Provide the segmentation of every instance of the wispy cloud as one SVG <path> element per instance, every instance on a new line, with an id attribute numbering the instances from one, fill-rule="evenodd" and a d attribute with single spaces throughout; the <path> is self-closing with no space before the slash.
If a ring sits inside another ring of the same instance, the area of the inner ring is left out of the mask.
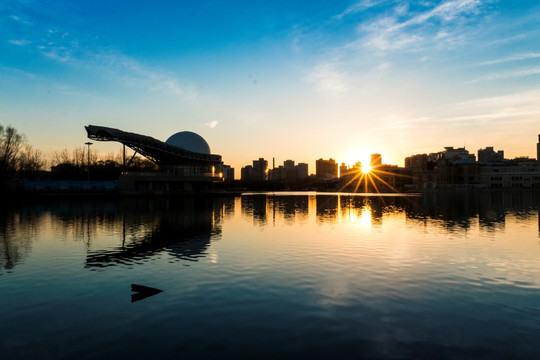
<path id="1" fill-rule="evenodd" d="M 527 37 L 527 34 L 523 33 L 519 33 L 521 34 L 509 36 L 497 38 L 494 40 L 489 41 L 486 45 L 490 46 L 511 43 L 523 39 Z"/>
<path id="2" fill-rule="evenodd" d="M 445 29 L 444 24 L 451 28 L 456 26 L 456 20 L 470 16 L 479 14 L 482 4 L 482 0 L 450 0 L 442 3 L 426 11 L 414 13 L 409 11 L 408 7 L 401 4 L 397 6 L 392 14 L 381 17 L 369 23 L 363 23 L 358 28 L 359 32 L 363 36 L 357 44 L 358 45 L 381 50 L 394 50 L 406 48 L 414 48 L 413 44 L 418 44 L 423 42 L 427 39 L 431 39 L 435 41 L 456 42 L 455 36 L 462 36 L 458 33 Z M 434 23 L 441 29 L 434 34 L 432 28 L 426 25 L 432 25 Z"/>
<path id="3" fill-rule="evenodd" d="M 217 120 L 213 120 L 213 121 L 208 122 L 201 125 L 208 127 L 212 129 L 216 127 L 218 125 L 218 121 Z"/>
<path id="4" fill-rule="evenodd" d="M 483 62 L 477 65 L 490 65 L 508 62 L 526 60 L 540 57 L 540 53 L 536 53 L 533 52 L 529 53 L 517 54 L 502 58 Z"/>
<path id="5" fill-rule="evenodd" d="M 80 57 L 72 57 L 68 59 L 70 65 L 103 75 L 105 75 L 110 79 L 115 79 L 124 85 L 129 87 L 142 89 L 152 93 L 157 93 L 174 96 L 190 101 L 195 100 L 198 96 L 197 89 L 192 86 L 183 85 L 177 77 L 172 74 L 165 71 L 147 66 L 128 56 L 118 53 L 110 51 L 105 51 L 101 53 L 86 52 Z M 55 59 L 62 62 L 63 58 L 60 57 Z"/>
<path id="6" fill-rule="evenodd" d="M 358 13 L 375 6 L 384 2 L 386 2 L 383 0 L 362 0 L 353 4 L 348 7 L 343 11 L 339 14 L 332 17 L 335 19 L 340 20 L 344 17 L 357 13 Z"/>
<path id="7" fill-rule="evenodd" d="M 540 113 L 540 90 L 531 90 L 495 96 L 479 98 L 458 103 L 451 105 L 451 112 L 446 116 L 435 113 L 420 117 L 412 118 L 403 118 L 402 113 L 394 117 L 399 120 L 388 119 L 382 120 L 380 129 L 389 130 L 400 130 L 430 128 L 434 123 L 438 127 L 451 128 L 455 128 L 457 124 L 470 128 L 479 124 L 496 123 L 504 123 L 511 124 L 515 126 L 519 124 L 532 124 L 537 122 L 537 118 Z"/>
<path id="8" fill-rule="evenodd" d="M 518 107 L 523 109 L 525 107 L 533 107 L 536 109 L 540 110 L 540 90 L 534 90 L 530 91 L 527 91 L 490 97 L 481 98 L 467 101 L 457 104 L 458 108 L 468 109 L 487 108 L 491 109 L 496 108 Z"/>
<path id="9" fill-rule="evenodd" d="M 505 79 L 512 78 L 532 76 L 539 75 L 540 73 L 540 67 L 534 67 L 530 68 L 508 71 L 497 72 L 491 73 L 487 75 L 479 77 L 466 83 L 475 83 L 483 81 L 489 81 Z"/>
<path id="10" fill-rule="evenodd" d="M 14 45 L 21 46 L 26 46 L 32 43 L 28 40 L 9 40 L 10 43 Z"/>
<path id="11" fill-rule="evenodd" d="M 532 90 L 496 96 L 476 99 L 456 104 L 454 108 L 459 112 L 464 114 L 441 119 L 441 121 L 452 123 L 453 122 L 480 122 L 506 120 L 512 120 L 512 124 L 523 123 L 528 123 L 532 121 L 537 121 L 535 115 L 540 114 L 540 90 Z"/>
<path id="12" fill-rule="evenodd" d="M 444 122 L 448 123 L 452 125 L 456 122 L 463 122 L 480 121 L 484 122 L 487 121 L 502 120 L 512 118 L 523 118 L 519 121 L 528 122 L 532 120 L 528 117 L 531 115 L 540 114 L 540 110 L 523 111 L 515 109 L 503 109 L 500 111 L 494 111 L 471 115 L 465 115 L 439 119 L 439 123 Z"/>
<path id="13" fill-rule="evenodd" d="M 104 49 L 87 44 L 87 40 L 81 40 L 67 32 L 53 28 L 49 28 L 43 33 L 39 34 L 32 40 L 9 40 L 13 45 L 22 46 L 34 45 L 34 50 L 43 56 L 64 66 L 93 74 L 101 77 L 106 76 L 109 81 L 114 80 L 123 85 L 144 90 L 149 92 L 175 96 L 187 100 L 194 100 L 199 95 L 194 87 L 183 85 L 173 74 L 147 66 L 130 57 L 109 49 Z"/>
<path id="14" fill-rule="evenodd" d="M 193 100 L 198 97 L 197 90 L 192 86 L 185 85 L 171 72 L 145 64 L 110 47 L 102 40 L 63 25 L 64 21 L 63 13 L 77 14 L 76 4 L 54 3 L 48 4 L 33 1 L 26 3 L 22 2 L 16 8 L 17 12 L 7 16 L 16 29 L 10 36 L 12 40 L 8 40 L 12 45 L 26 47 L 28 52 L 33 56 L 37 54 L 58 64 L 68 71 L 76 71 L 95 78 L 104 78 L 107 82 L 116 81 L 118 84 L 148 92 L 174 96 L 187 100 Z M 48 21 L 33 21 L 39 17 L 48 19 Z"/>
<path id="15" fill-rule="evenodd" d="M 26 16 L 20 15 L 16 15 L 14 14 L 10 16 L 11 20 L 23 25 L 32 25 L 32 23 Z"/>
<path id="16" fill-rule="evenodd" d="M 324 62 L 317 65 L 308 76 L 307 79 L 310 83 L 314 84 L 315 90 L 326 97 L 335 98 L 343 97 L 348 93 L 349 89 L 344 73 L 338 71 L 333 63 L 329 62 Z"/>
<path id="17" fill-rule="evenodd" d="M 439 18 L 445 21 L 451 21 L 464 14 L 478 14 L 480 6 L 482 5 L 482 0 L 450 0 L 442 3 L 431 10 L 418 15 L 403 23 L 404 27 L 413 24 L 421 24 L 433 18 Z"/>
<path id="18" fill-rule="evenodd" d="M 189 100 L 194 100 L 198 97 L 198 93 L 195 88 L 181 85 L 176 79 L 166 75 L 158 73 L 153 73 L 155 74 L 151 76 L 147 76 L 148 81 L 150 82 L 150 86 L 149 91 L 153 92 L 157 92 L 170 94 L 175 95 L 184 99 Z"/>

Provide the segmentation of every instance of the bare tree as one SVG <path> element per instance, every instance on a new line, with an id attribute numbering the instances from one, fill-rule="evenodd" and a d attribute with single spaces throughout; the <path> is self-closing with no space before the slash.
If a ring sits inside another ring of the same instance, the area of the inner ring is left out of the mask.
<path id="1" fill-rule="evenodd" d="M 10 126 L 4 127 L 0 124 L 0 178 L 6 178 L 16 170 L 20 150 L 26 142 L 24 135 L 19 134 L 16 129 Z"/>
<path id="2" fill-rule="evenodd" d="M 65 149 L 60 152 L 54 152 L 52 158 L 52 165 L 54 166 L 62 164 L 67 164 L 72 165 L 78 167 L 82 167 L 87 166 L 88 162 L 88 155 L 87 151 L 85 147 L 81 147 L 79 148 L 75 148 L 70 155 L 69 150 Z M 98 159 L 97 153 L 91 151 L 90 156 L 90 164 L 96 163 Z"/>
<path id="3" fill-rule="evenodd" d="M 85 165 L 86 165 L 86 155 L 85 148 L 83 147 L 81 148 L 75 148 L 73 151 L 73 161 L 74 165 L 81 167 Z"/>
<path id="4" fill-rule="evenodd" d="M 45 164 L 44 160 L 42 159 L 42 155 L 41 151 L 33 149 L 31 145 L 26 145 L 20 154 L 18 161 L 18 171 L 26 173 L 35 173 L 44 168 Z"/>
<path id="5" fill-rule="evenodd" d="M 70 155 L 69 154 L 67 149 L 65 149 L 60 152 L 54 152 L 52 156 L 52 165 L 55 166 L 61 164 L 72 164 L 72 160 Z"/>

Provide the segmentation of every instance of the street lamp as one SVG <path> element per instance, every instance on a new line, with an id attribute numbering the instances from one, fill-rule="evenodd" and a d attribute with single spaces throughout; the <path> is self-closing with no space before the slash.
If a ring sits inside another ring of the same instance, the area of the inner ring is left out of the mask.
<path id="1" fill-rule="evenodd" d="M 90 146 L 94 143 L 90 142 L 87 142 L 84 144 L 88 146 L 88 153 L 87 168 L 88 182 L 90 179 L 90 174 L 89 170 L 90 162 Z"/>

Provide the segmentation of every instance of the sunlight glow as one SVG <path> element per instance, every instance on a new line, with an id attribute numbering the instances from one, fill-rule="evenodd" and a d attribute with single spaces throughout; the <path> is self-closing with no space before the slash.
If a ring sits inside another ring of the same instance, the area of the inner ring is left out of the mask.
<path id="1" fill-rule="evenodd" d="M 361 169 L 362 173 L 366 174 L 370 172 L 371 171 L 371 167 L 369 163 L 367 162 L 362 162 L 362 164 Z"/>
<path id="2" fill-rule="evenodd" d="M 371 227 L 371 209 L 367 206 L 365 206 L 362 210 L 359 221 L 360 225 L 364 227 Z"/>

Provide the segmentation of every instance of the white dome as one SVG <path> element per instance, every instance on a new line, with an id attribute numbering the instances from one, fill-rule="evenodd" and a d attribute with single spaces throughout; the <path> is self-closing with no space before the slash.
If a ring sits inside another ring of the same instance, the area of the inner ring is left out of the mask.
<path id="1" fill-rule="evenodd" d="M 187 131 L 183 131 L 175 134 L 169 137 L 166 141 L 167 144 L 182 148 L 189 151 L 198 153 L 209 154 L 211 153 L 208 143 L 199 135 L 193 132 Z"/>

